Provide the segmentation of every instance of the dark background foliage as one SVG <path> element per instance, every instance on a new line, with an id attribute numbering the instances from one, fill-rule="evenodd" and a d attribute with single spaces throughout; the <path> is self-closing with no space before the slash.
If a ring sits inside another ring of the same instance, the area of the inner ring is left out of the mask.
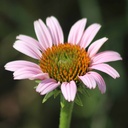
<path id="1" fill-rule="evenodd" d="M 82 99 L 84 106 L 82 107 L 75 105 L 71 124 L 71 128 L 128 128 L 128 89 L 127 80 L 128 72 L 127 68 L 128 62 L 128 30 L 127 32 L 128 24 L 128 0 L 62 0 L 1 0 L 0 3 L 0 128 L 58 128 L 60 107 L 59 100 L 59 96 L 55 99 L 51 98 L 46 103 L 42 104 L 42 100 L 43 96 L 41 96 L 33 89 L 36 84 L 34 81 L 25 80 L 19 81 L 13 81 L 12 73 L 4 70 L 4 65 L 8 62 L 13 60 L 24 59 L 30 60 L 30 58 L 18 52 L 12 48 L 16 36 L 20 34 L 25 34 L 36 38 L 34 31 L 33 26 L 34 21 L 40 18 L 45 21 L 46 17 L 53 15 L 58 18 L 63 29 L 65 34 L 66 40 L 69 30 L 73 23 L 82 18 L 85 17 L 88 19 L 87 27 L 92 23 L 99 23 L 103 26 L 100 31 L 96 36 L 95 40 L 104 36 L 108 37 L 110 39 L 104 45 L 101 50 L 114 50 L 120 53 L 123 58 L 123 61 L 110 63 L 120 74 L 121 78 L 114 80 L 109 75 L 102 74 L 107 84 L 107 90 L 105 94 L 101 94 L 98 89 L 91 90 L 89 96 L 83 96 Z"/>

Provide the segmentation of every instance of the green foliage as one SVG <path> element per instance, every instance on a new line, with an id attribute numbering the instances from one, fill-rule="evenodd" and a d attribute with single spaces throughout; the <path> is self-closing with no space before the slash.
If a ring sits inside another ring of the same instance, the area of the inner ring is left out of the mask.
<path id="1" fill-rule="evenodd" d="M 44 103 L 50 98 L 51 98 L 53 95 L 55 99 L 60 93 L 60 91 L 58 90 L 54 90 L 50 92 L 45 95 L 42 101 L 42 103 Z"/>
<path id="2" fill-rule="evenodd" d="M 75 103 L 80 106 L 83 106 L 83 104 L 81 99 L 78 92 L 75 99 Z"/>
<path id="3" fill-rule="evenodd" d="M 63 108 L 65 107 L 64 101 L 64 98 L 61 98 L 60 104 L 62 109 Z M 61 95 L 62 95 L 62 94 L 61 93 Z"/>

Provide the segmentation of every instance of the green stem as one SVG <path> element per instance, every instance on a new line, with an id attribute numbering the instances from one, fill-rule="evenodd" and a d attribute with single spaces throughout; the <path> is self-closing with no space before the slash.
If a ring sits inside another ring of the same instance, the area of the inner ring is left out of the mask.
<path id="1" fill-rule="evenodd" d="M 70 128 L 70 125 L 72 113 L 74 102 L 68 102 L 67 99 L 66 101 L 62 95 L 61 98 L 61 106 L 60 117 L 60 121 L 59 128 Z"/>

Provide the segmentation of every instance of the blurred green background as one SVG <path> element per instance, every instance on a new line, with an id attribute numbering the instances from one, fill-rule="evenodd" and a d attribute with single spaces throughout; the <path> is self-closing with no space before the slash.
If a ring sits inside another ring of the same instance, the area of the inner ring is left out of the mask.
<path id="1" fill-rule="evenodd" d="M 75 105 L 73 112 L 72 120 L 71 124 L 71 128 L 128 128 L 128 87 L 127 83 L 128 69 L 128 15 L 128 0 L 55 0 L 57 1 L 51 0 L 0 0 L 0 128 L 57 128 L 59 121 L 59 114 L 60 110 L 59 97 L 55 99 L 51 98 L 44 104 L 41 103 L 43 96 L 41 96 L 35 92 L 34 87 L 37 84 L 33 81 L 26 80 L 18 81 L 13 80 L 12 72 L 4 71 L 4 65 L 8 62 L 13 60 L 24 59 L 30 60 L 30 58 L 18 52 L 14 49 L 12 47 L 13 44 L 17 35 L 21 34 L 25 34 L 36 38 L 34 31 L 33 22 L 40 18 L 45 21 L 46 17 L 53 15 L 58 18 L 65 34 L 65 39 L 66 41 L 70 27 L 78 20 L 84 17 L 88 18 L 87 26 L 93 23 L 99 23 L 103 26 L 100 31 L 95 38 L 95 40 L 105 36 L 109 38 L 109 39 L 104 45 L 101 50 L 113 50 L 119 52 L 123 58 L 123 61 L 118 62 L 114 62 L 110 64 L 119 72 L 121 77 L 115 80 L 106 74 L 102 74 L 105 80 L 107 85 L 107 89 L 106 93 L 102 95 L 98 89 L 92 90 L 90 91 L 90 95 L 82 97 L 82 99 L 84 106 L 82 107 Z"/>

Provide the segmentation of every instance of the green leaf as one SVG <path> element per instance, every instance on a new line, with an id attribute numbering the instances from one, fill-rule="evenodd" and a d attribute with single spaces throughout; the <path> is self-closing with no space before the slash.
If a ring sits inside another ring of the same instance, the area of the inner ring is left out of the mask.
<path id="1" fill-rule="evenodd" d="M 78 88 L 78 92 L 79 92 L 83 95 L 90 96 L 89 91 L 88 87 L 87 89 L 86 87 L 81 81 L 78 85 L 79 87 Z"/>
<path id="2" fill-rule="evenodd" d="M 35 80 L 35 82 L 39 84 L 41 81 L 42 80 Z"/>
<path id="3" fill-rule="evenodd" d="M 65 101 L 64 103 L 65 100 L 62 94 L 61 95 L 61 103 L 60 101 L 61 108 L 64 108 L 65 106 Z"/>
<path id="4" fill-rule="evenodd" d="M 65 104 L 64 106 L 64 102 L 60 102 L 62 108 L 64 108 Z"/>
<path id="5" fill-rule="evenodd" d="M 75 103 L 80 106 L 84 106 L 83 105 L 82 101 L 78 93 L 77 94 L 75 99 Z"/>
<path id="6" fill-rule="evenodd" d="M 60 90 L 54 90 L 54 98 L 55 98 L 60 94 Z"/>
<path id="7" fill-rule="evenodd" d="M 86 88 L 84 88 L 82 92 L 83 95 L 90 96 L 89 90 Z"/>
<path id="8" fill-rule="evenodd" d="M 36 86 L 33 88 L 36 89 L 38 87 Z"/>
<path id="9" fill-rule="evenodd" d="M 54 96 L 54 91 L 50 91 L 52 92 L 47 93 L 44 97 L 42 101 L 42 103 L 46 102 L 53 94 Z"/>

